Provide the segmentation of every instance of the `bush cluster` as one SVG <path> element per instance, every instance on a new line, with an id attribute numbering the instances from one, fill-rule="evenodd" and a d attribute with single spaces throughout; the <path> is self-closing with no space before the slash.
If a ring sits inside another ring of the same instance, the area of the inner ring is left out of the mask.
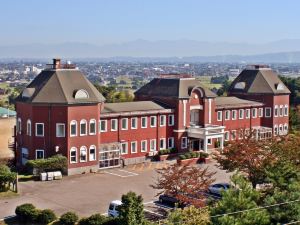
<path id="1" fill-rule="evenodd" d="M 37 174 L 41 173 L 42 172 L 47 172 L 52 171 L 59 170 L 63 172 L 66 171 L 67 167 L 67 158 L 64 156 L 60 155 L 56 155 L 46 159 L 42 159 L 30 160 L 26 163 L 27 168 L 32 169 L 30 170 L 35 170 Z"/>
<path id="2" fill-rule="evenodd" d="M 208 153 L 202 152 L 188 152 L 179 156 L 179 159 L 184 160 L 184 159 L 199 158 L 206 158 L 208 157 Z"/>
<path id="3" fill-rule="evenodd" d="M 59 221 L 61 225 L 73 225 L 77 223 L 75 222 L 77 222 L 79 218 L 77 214 L 73 212 L 68 212 L 64 214 L 60 217 Z"/>
<path id="4" fill-rule="evenodd" d="M 29 223 L 47 224 L 52 222 L 57 219 L 56 215 L 55 214 L 52 210 L 48 209 L 42 210 L 38 210 L 34 205 L 29 203 L 26 203 L 16 207 L 15 214 L 16 214 L 19 221 L 19 222 L 24 223 Z"/>
<path id="5" fill-rule="evenodd" d="M 7 191 L 7 184 L 12 183 L 16 180 L 17 174 L 15 172 L 11 172 L 10 168 L 8 166 L 4 165 L 0 165 L 0 192 L 3 191 Z"/>
<path id="6" fill-rule="evenodd" d="M 161 150 L 157 153 L 160 155 L 164 155 L 177 153 L 177 149 L 175 148 L 171 148 L 173 149 L 167 149 Z"/>
<path id="7" fill-rule="evenodd" d="M 100 214 L 94 214 L 89 217 L 80 219 L 78 225 L 113 225 L 118 224 L 116 219 L 104 216 Z"/>

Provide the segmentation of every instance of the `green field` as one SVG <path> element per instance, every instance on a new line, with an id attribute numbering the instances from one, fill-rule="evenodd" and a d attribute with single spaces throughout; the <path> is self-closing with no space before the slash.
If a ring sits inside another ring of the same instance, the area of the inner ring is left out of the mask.
<path id="1" fill-rule="evenodd" d="M 195 78 L 200 81 L 204 86 L 210 89 L 217 88 L 215 89 L 219 89 L 222 85 L 223 84 L 215 84 L 211 83 L 211 76 L 202 76 Z"/>

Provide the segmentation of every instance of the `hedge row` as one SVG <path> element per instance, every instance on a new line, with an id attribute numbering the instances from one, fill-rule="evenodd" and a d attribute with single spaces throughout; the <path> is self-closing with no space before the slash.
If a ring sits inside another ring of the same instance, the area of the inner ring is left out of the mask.
<path id="1" fill-rule="evenodd" d="M 206 158 L 208 157 L 208 153 L 202 152 L 188 152 L 179 156 L 179 159 L 184 160 L 184 159 L 199 158 Z"/>
<path id="2" fill-rule="evenodd" d="M 160 155 L 174 154 L 177 153 L 177 149 L 175 148 L 171 148 L 173 149 L 167 149 L 161 150 L 157 153 Z"/>

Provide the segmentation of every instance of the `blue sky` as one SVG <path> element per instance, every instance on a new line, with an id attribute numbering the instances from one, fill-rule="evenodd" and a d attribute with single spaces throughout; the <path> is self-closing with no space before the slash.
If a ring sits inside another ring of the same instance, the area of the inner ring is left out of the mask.
<path id="1" fill-rule="evenodd" d="M 0 41 L 2 46 L 19 44 L 40 43 L 83 42 L 97 44 L 121 43 L 138 39 L 154 40 L 166 40 L 187 39 L 205 41 L 261 43 L 283 39 L 300 39 L 300 1 L 296 0 L 72 0 L 0 0 Z"/>

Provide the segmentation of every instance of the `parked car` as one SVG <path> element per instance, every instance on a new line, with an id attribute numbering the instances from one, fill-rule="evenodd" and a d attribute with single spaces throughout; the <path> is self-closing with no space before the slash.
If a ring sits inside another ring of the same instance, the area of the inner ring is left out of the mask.
<path id="1" fill-rule="evenodd" d="M 229 189 L 230 188 L 230 184 L 226 183 L 216 183 L 212 185 L 211 184 L 208 188 L 208 190 L 211 194 L 220 195 L 222 194 L 220 193 L 224 190 L 225 191 Z"/>
<path id="2" fill-rule="evenodd" d="M 173 207 L 177 206 L 175 205 L 178 204 L 178 207 L 183 208 L 187 205 L 184 204 L 179 202 L 180 201 L 176 198 L 166 194 L 163 194 L 159 196 L 159 201 L 161 204 L 165 204 L 169 206 Z"/>
<path id="3" fill-rule="evenodd" d="M 111 202 L 108 209 L 108 216 L 114 217 L 114 218 L 119 216 L 119 214 L 118 207 L 123 204 L 122 203 L 120 200 L 115 200 Z"/>

